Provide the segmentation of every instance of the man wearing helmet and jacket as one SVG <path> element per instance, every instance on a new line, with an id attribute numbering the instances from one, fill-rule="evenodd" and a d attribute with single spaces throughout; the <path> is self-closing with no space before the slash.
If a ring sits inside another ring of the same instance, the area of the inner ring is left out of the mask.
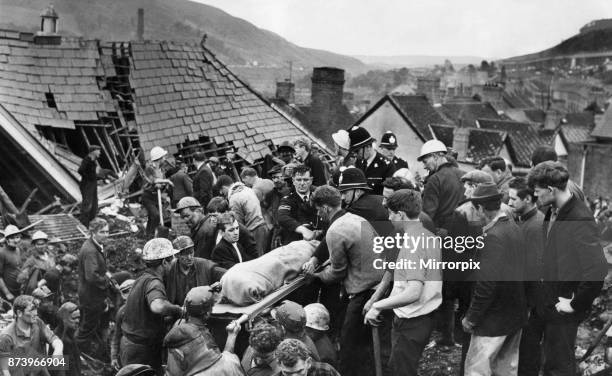
<path id="1" fill-rule="evenodd" d="M 220 351 L 212 335 L 206 326 L 206 322 L 212 310 L 214 304 L 218 298 L 209 286 L 199 286 L 190 290 L 185 299 L 185 320 L 181 320 L 176 326 L 169 331 L 164 340 L 164 345 L 168 350 L 168 365 L 166 375 L 173 376 L 239 376 L 244 375 L 239 358 L 233 352 L 236 339 L 241 327 L 233 323 L 226 328 L 228 335 L 223 353 Z"/>
<path id="2" fill-rule="evenodd" d="M 178 253 L 164 279 L 168 300 L 173 303 L 178 305 L 182 305 L 188 292 L 193 288 L 199 286 L 211 285 L 220 280 L 226 270 L 212 261 L 194 256 L 194 244 L 191 238 L 187 236 L 179 236 L 173 242 L 173 247 Z"/>
<path id="3" fill-rule="evenodd" d="M 143 193 L 141 197 L 141 201 L 147 212 L 148 220 L 147 218 L 146 235 L 150 237 L 154 236 L 155 230 L 160 223 L 157 193 L 158 189 L 164 190 L 166 186 L 172 184 L 169 180 L 164 178 L 164 174 L 161 167 L 164 162 L 168 152 L 161 147 L 155 146 L 150 150 L 150 161 L 147 165 L 144 171 L 144 175 L 145 183 L 143 187 Z"/>
<path id="4" fill-rule="evenodd" d="M 356 154 L 357 159 L 355 166 L 363 171 L 367 179 L 367 182 L 371 189 L 373 194 L 382 195 L 383 187 L 383 182 L 387 177 L 392 177 L 395 170 L 393 163 L 375 150 L 373 144 L 375 140 L 371 136 L 367 130 L 358 126 L 354 126 L 349 132 L 350 146 L 350 151 Z"/>
<path id="5" fill-rule="evenodd" d="M 48 243 L 48 235 L 41 231 L 36 231 L 32 236 L 31 242 L 34 246 L 30 252 L 30 256 L 26 259 L 18 276 L 18 281 L 23 287 L 24 294 L 31 295 L 34 290 L 38 287 L 38 282 L 43 279 L 43 276 L 47 270 L 52 269 L 55 265 L 55 260 L 54 255 L 50 253 L 47 247 Z"/>
<path id="6" fill-rule="evenodd" d="M 143 248 L 142 258 L 147 268 L 135 282 L 127 299 L 125 307 L 125 315 L 121 328 L 123 335 L 121 342 L 121 362 L 124 366 L 131 364 L 146 364 L 155 369 L 158 375 L 163 375 L 161 363 L 162 359 L 163 340 L 165 332 L 164 316 L 170 316 L 176 318 L 181 316 L 183 311 L 181 307 L 173 304 L 168 300 L 162 279 L 165 273 L 170 269 L 174 256 L 177 252 L 168 239 L 160 238 L 155 238 L 148 241 Z"/>

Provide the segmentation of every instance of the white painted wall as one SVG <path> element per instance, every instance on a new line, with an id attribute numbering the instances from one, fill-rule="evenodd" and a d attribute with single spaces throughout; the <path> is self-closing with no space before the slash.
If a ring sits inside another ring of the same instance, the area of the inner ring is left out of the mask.
<path id="1" fill-rule="evenodd" d="M 418 162 L 416 158 L 418 157 L 423 142 L 409 124 L 408 125 L 394 107 L 387 101 L 360 123 L 360 126 L 369 131 L 372 136 L 379 141 L 382 135 L 387 131 L 392 131 L 396 136 L 398 140 L 398 148 L 396 151 L 396 155 L 406 160 L 412 172 L 418 172 L 422 176 L 426 176 L 426 172 L 423 168 L 422 163 Z"/>

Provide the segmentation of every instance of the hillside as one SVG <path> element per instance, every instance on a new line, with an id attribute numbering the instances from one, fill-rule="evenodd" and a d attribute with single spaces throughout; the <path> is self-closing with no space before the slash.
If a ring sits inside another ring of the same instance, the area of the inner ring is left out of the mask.
<path id="1" fill-rule="evenodd" d="M 120 41 L 134 39 L 137 21 L 137 8 L 145 8 L 145 39 L 162 40 L 199 40 L 207 33 L 206 45 L 227 64 L 238 65 L 252 64 L 282 68 L 287 67 L 287 61 L 293 61 L 295 68 L 309 69 L 315 66 L 334 66 L 343 68 L 350 72 L 359 73 L 366 69 L 365 64 L 354 58 L 332 53 L 327 51 L 302 48 L 269 31 L 261 29 L 246 21 L 232 16 L 217 8 L 210 6 L 185 0 L 54 0 L 53 4 L 60 17 L 59 23 L 61 33 L 65 35 L 78 35 L 86 37 Z M 28 31 L 36 31 L 40 24 L 39 14 L 49 4 L 49 0 L 0 0 L 0 27 Z"/>
<path id="2" fill-rule="evenodd" d="M 489 60 L 488 58 L 473 56 L 440 56 L 418 55 L 379 56 L 356 55 L 354 57 L 367 64 L 380 69 L 406 68 L 423 67 L 438 65 L 444 65 L 445 60 L 450 60 L 454 65 L 459 67 L 470 64 L 476 65 L 485 60 Z"/>
<path id="3" fill-rule="evenodd" d="M 596 30 L 575 35 L 563 41 L 559 44 L 549 49 L 541 51 L 536 53 L 508 58 L 513 60 L 551 57 L 563 55 L 570 55 L 580 53 L 588 52 L 590 53 L 612 51 L 612 29 L 605 30 Z"/>

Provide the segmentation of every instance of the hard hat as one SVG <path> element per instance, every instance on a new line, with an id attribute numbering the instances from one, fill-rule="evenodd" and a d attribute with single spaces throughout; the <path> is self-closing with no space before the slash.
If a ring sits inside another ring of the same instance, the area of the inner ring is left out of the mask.
<path id="1" fill-rule="evenodd" d="M 285 300 L 280 306 L 276 308 L 275 318 L 287 332 L 296 333 L 302 332 L 306 323 L 306 314 L 303 307 L 297 303 L 291 301 Z"/>
<path id="2" fill-rule="evenodd" d="M 150 152 L 150 157 L 151 161 L 155 161 L 160 159 L 168 154 L 168 152 L 162 148 L 158 146 L 156 146 L 152 148 Z"/>
<path id="3" fill-rule="evenodd" d="M 48 241 L 48 235 L 42 231 L 38 230 L 40 231 L 36 231 L 32 236 L 31 240 L 34 242 L 38 240 L 43 240 Z"/>
<path id="4" fill-rule="evenodd" d="M 390 131 L 388 131 L 382 135 L 381 140 L 378 146 L 385 147 L 390 149 L 394 149 L 398 147 L 397 141 L 397 137 Z"/>
<path id="5" fill-rule="evenodd" d="M 426 156 L 432 153 L 441 152 L 447 153 L 447 147 L 441 141 L 437 140 L 433 139 L 435 140 L 430 140 L 424 143 L 421 149 L 421 152 L 417 160 L 420 161 Z"/>
<path id="6" fill-rule="evenodd" d="M 194 243 L 192 239 L 188 236 L 182 235 L 176 238 L 172 243 L 175 250 L 176 248 L 177 252 L 180 252 L 189 248 L 193 248 L 194 247 Z"/>
<path id="7" fill-rule="evenodd" d="M 21 231 L 17 226 L 13 225 L 9 225 L 5 227 L 4 232 L 4 237 L 6 238 L 19 234 L 20 236 L 21 232 Z"/>
<path id="8" fill-rule="evenodd" d="M 318 330 L 325 331 L 329 330 L 330 315 L 328 311 L 324 305 L 319 303 L 313 303 L 304 307 L 304 311 L 306 312 L 306 327 Z"/>
<path id="9" fill-rule="evenodd" d="M 156 374 L 154 369 L 148 365 L 138 364 L 130 364 L 120 369 L 116 375 L 117 376 L 155 376 Z"/>
<path id="10" fill-rule="evenodd" d="M 164 259 L 174 255 L 178 252 L 173 248 L 171 241 L 167 239 L 163 238 L 153 238 L 146 243 L 143 248 L 142 259 L 145 261 L 150 261 Z"/>
<path id="11" fill-rule="evenodd" d="M 199 286 L 191 289 L 187 294 L 185 298 L 185 304 L 187 312 L 191 315 L 202 315 L 210 311 L 212 307 L 216 301 L 216 296 L 211 290 L 210 286 Z"/>
<path id="12" fill-rule="evenodd" d="M 179 211 L 183 209 L 188 208 L 201 207 L 201 205 L 199 201 L 193 197 L 188 196 L 180 199 L 175 210 L 175 211 Z"/>
<path id="13" fill-rule="evenodd" d="M 282 142 L 281 143 L 277 148 L 277 150 L 279 153 L 285 151 L 293 153 L 295 153 L 295 149 L 289 141 L 286 140 Z"/>
<path id="14" fill-rule="evenodd" d="M 340 148 L 348 150 L 350 147 L 350 142 L 349 133 L 345 130 L 340 130 L 335 133 L 332 134 L 332 138 L 333 140 Z"/>

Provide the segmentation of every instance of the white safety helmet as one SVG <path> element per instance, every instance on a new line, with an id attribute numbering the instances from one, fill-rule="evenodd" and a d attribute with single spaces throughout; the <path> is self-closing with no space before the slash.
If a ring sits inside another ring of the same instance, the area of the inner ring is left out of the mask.
<path id="1" fill-rule="evenodd" d="M 421 149 L 421 152 L 417 160 L 420 161 L 425 157 L 430 154 L 438 152 L 442 152 L 447 153 L 447 147 L 441 141 L 437 140 L 433 139 L 435 140 L 430 140 L 424 143 Z"/>
<path id="2" fill-rule="evenodd" d="M 31 238 L 32 242 L 35 242 L 39 240 L 43 240 L 48 241 L 48 235 L 44 232 L 39 230 L 34 233 Z"/>
<path id="3" fill-rule="evenodd" d="M 329 330 L 330 315 L 328 311 L 324 305 L 319 303 L 312 303 L 304 307 L 304 311 L 306 312 L 306 325 L 304 326 L 317 330 L 325 331 Z"/>
<path id="4" fill-rule="evenodd" d="M 145 261 L 161 260 L 174 255 L 179 252 L 174 249 L 172 244 L 170 240 L 163 238 L 155 238 L 150 240 L 144 245 L 142 253 L 142 259 Z"/>
<path id="5" fill-rule="evenodd" d="M 168 152 L 162 148 L 158 146 L 156 146 L 152 148 L 150 152 L 150 160 L 152 161 L 156 161 L 160 159 L 168 154 Z"/>
<path id="6" fill-rule="evenodd" d="M 350 142 L 349 133 L 345 130 L 340 130 L 332 134 L 332 138 L 335 143 L 341 148 L 347 150 L 350 148 Z"/>

